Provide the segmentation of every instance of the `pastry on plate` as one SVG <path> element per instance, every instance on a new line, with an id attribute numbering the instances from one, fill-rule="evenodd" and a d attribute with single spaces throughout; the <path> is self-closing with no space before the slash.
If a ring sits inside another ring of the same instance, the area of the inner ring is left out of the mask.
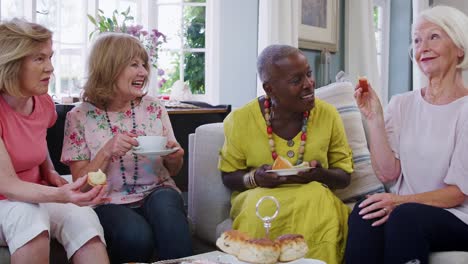
<path id="1" fill-rule="evenodd" d="M 277 238 L 276 241 L 279 245 L 280 251 L 279 261 L 283 262 L 287 262 L 302 258 L 306 255 L 308 251 L 308 247 L 303 236 L 296 234 L 286 234 L 288 235 L 283 235 Z"/>
<path id="2" fill-rule="evenodd" d="M 254 239 L 248 240 L 243 243 L 237 256 L 238 259 L 245 262 L 259 264 L 272 264 L 276 263 L 280 255 L 280 248 L 277 243 L 266 238 L 260 239 Z"/>
<path id="3" fill-rule="evenodd" d="M 217 239 L 216 244 L 217 247 L 226 253 L 236 256 L 238 255 L 242 244 L 250 238 L 247 234 L 241 232 L 236 230 L 229 230 L 221 234 L 221 236 Z"/>
<path id="4" fill-rule="evenodd" d="M 281 156 L 277 156 L 277 157 L 274 162 L 272 166 L 272 170 L 290 169 L 293 168 L 293 165 L 285 158 Z"/>

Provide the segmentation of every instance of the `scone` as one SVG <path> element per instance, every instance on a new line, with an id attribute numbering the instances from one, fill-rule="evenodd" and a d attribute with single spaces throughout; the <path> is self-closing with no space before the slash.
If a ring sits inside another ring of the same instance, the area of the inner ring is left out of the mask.
<path id="1" fill-rule="evenodd" d="M 271 240 L 266 238 L 261 239 L 254 239 L 248 240 L 243 243 L 241 248 L 237 257 L 239 260 L 251 263 L 260 264 L 272 264 L 276 263 L 279 257 L 280 253 L 280 248 L 278 244 Z"/>
<path id="2" fill-rule="evenodd" d="M 98 171 L 94 172 L 89 172 L 88 175 L 87 181 L 90 186 L 104 185 L 105 184 L 107 179 L 106 174 L 99 169 Z"/>
<path id="3" fill-rule="evenodd" d="M 278 237 L 276 240 L 280 248 L 280 252 L 279 261 L 283 262 L 287 262 L 302 258 L 306 255 L 308 251 L 308 247 L 303 236 L 295 234 L 288 234 Z"/>
<path id="4" fill-rule="evenodd" d="M 217 247 L 226 253 L 236 256 L 239 254 L 239 251 L 243 242 L 251 238 L 246 234 L 236 230 L 229 230 L 221 234 L 221 236 L 217 239 L 216 244 Z"/>
<path id="5" fill-rule="evenodd" d="M 272 170 L 289 169 L 293 168 L 293 166 L 287 159 L 282 157 L 283 156 L 278 156 L 275 160 L 272 166 Z"/>

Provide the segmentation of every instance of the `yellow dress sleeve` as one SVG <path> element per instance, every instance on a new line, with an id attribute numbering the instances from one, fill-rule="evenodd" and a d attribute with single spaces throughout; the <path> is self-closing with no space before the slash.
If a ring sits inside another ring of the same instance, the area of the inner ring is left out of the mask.
<path id="1" fill-rule="evenodd" d="M 333 115 L 333 121 L 332 130 L 329 148 L 328 154 L 329 168 L 339 168 L 343 170 L 348 173 L 353 173 L 353 168 L 352 151 L 348 144 L 343 122 L 339 115 L 338 111 L 334 108 Z"/>
<path id="2" fill-rule="evenodd" d="M 224 172 L 231 172 L 242 169 L 246 169 L 246 158 L 243 150 L 241 150 L 242 135 L 240 135 L 240 131 L 239 127 L 242 122 L 241 118 L 236 112 L 232 112 L 224 121 L 224 129 L 225 141 L 220 153 L 218 168 Z"/>

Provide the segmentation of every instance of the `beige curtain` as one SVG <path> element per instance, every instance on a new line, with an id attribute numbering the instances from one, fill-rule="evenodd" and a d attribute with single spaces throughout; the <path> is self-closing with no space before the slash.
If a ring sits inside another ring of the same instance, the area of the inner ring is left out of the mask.
<path id="1" fill-rule="evenodd" d="M 428 81 L 427 77 L 421 72 L 416 62 L 413 61 L 412 66 L 413 81 L 413 85 L 412 89 L 415 90 L 421 89 L 427 85 Z M 414 0 L 412 1 L 413 13 L 413 22 L 412 20 L 413 24 L 417 18 L 418 14 L 423 10 L 427 9 L 429 6 L 429 0 Z M 414 51 L 412 50 L 408 52 L 413 52 L 413 58 L 414 56 Z"/>
<path id="2" fill-rule="evenodd" d="M 259 3 L 258 50 L 258 54 L 267 46 L 273 44 L 284 44 L 298 47 L 298 40 L 299 10 L 300 0 L 260 0 Z M 257 78 L 257 95 L 261 95 L 265 93 L 260 82 Z"/>
<path id="3" fill-rule="evenodd" d="M 349 74 L 349 79 L 354 83 L 356 83 L 359 76 L 366 76 L 379 96 L 388 91 L 382 91 L 378 70 L 376 43 L 374 30 L 373 13 L 373 0 L 360 0 L 358 1 L 347 1 L 345 5 L 345 63 L 345 72 Z"/>

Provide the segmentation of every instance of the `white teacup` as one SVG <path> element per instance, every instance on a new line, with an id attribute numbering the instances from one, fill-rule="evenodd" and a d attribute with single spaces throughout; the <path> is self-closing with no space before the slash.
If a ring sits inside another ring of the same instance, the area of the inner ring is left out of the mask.
<path id="1" fill-rule="evenodd" d="M 136 150 L 144 152 L 155 151 L 161 151 L 166 149 L 167 139 L 167 137 L 161 136 L 139 136 L 135 139 L 138 141 L 139 145 L 133 148 Z"/>

